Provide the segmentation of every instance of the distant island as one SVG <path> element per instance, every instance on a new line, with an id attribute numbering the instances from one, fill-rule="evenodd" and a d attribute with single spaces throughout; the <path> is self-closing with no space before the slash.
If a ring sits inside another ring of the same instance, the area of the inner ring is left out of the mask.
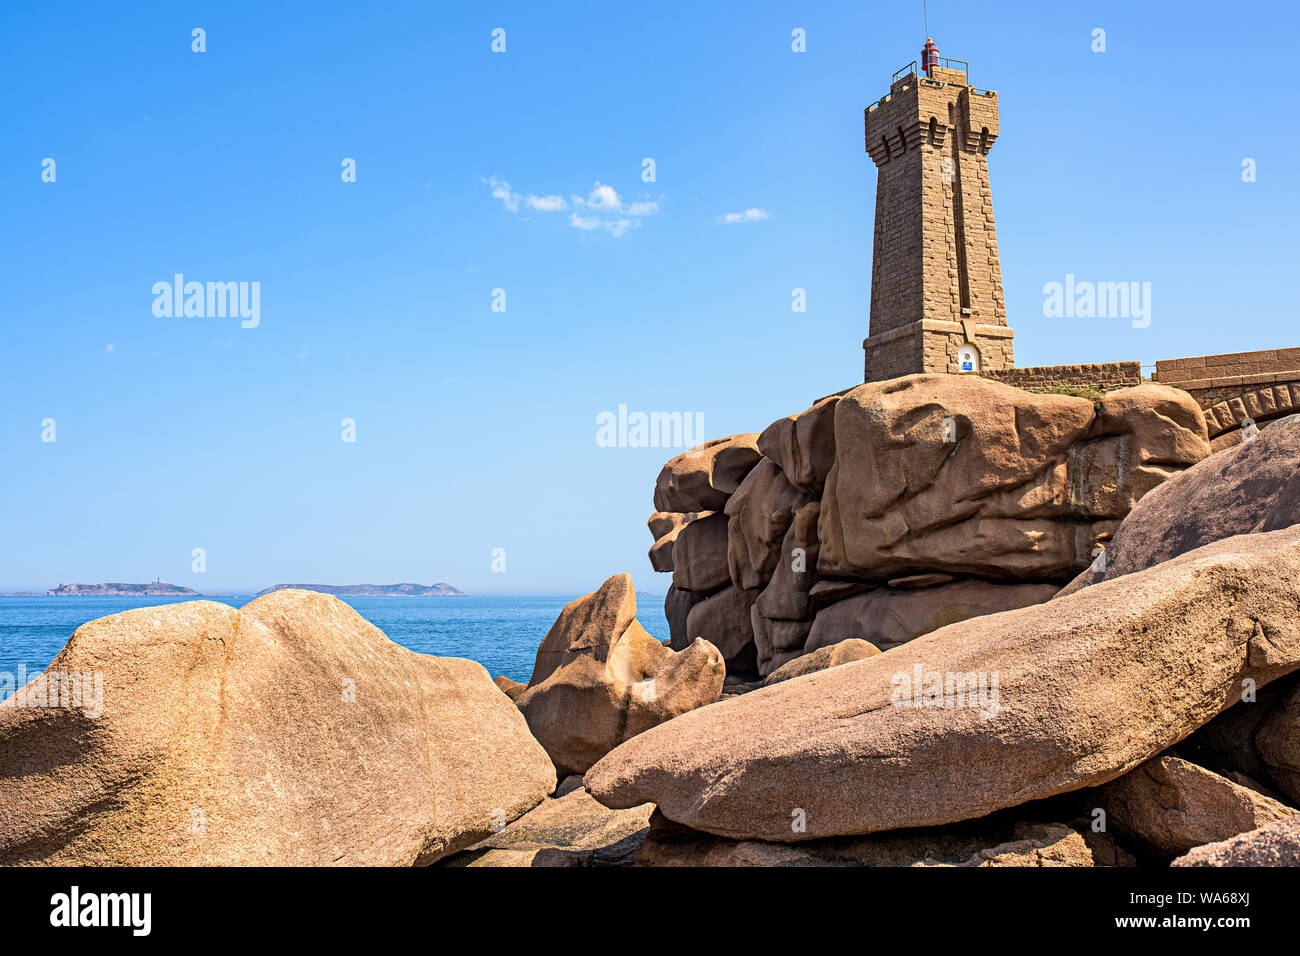
<path id="1" fill-rule="evenodd" d="M 57 587 L 44 592 L 46 596 L 224 596 L 202 594 L 191 588 L 155 580 L 151 583 L 132 583 L 68 584 L 62 583 Z"/>
<path id="2" fill-rule="evenodd" d="M 150 583 L 102 583 L 96 584 L 64 583 L 43 592 L 0 592 L 0 597 L 35 596 L 67 596 L 184 597 L 232 597 L 234 593 L 205 593 L 186 587 L 156 580 Z M 278 584 L 258 592 L 254 597 L 259 597 L 282 589 L 299 589 L 341 596 L 364 597 L 399 596 L 403 597 L 454 596 L 469 596 L 465 592 L 445 582 L 429 585 L 405 583 L 386 585 L 361 584 L 355 585 Z"/>
<path id="3" fill-rule="evenodd" d="M 259 597 L 283 589 L 298 589 L 318 592 L 340 596 L 363 597 L 397 596 L 408 597 L 449 596 L 468 596 L 465 592 L 449 584 L 440 582 L 428 586 L 409 583 L 382 585 L 363 584 L 357 585 L 278 584 L 260 592 L 254 597 Z"/>

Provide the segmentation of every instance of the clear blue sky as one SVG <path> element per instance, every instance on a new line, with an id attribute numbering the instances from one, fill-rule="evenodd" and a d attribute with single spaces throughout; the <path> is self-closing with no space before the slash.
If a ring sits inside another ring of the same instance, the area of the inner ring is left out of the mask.
<path id="1" fill-rule="evenodd" d="M 646 560 L 653 479 L 672 450 L 597 447 L 596 415 L 618 409 L 700 412 L 710 437 L 755 430 L 861 378 L 876 173 L 863 149 L 862 113 L 924 42 L 920 3 L 5 4 L 0 15 L 4 322 L 0 337 L 0 443 L 4 464 L 0 589 L 45 588 L 63 581 L 167 580 L 208 590 L 255 589 L 279 582 L 453 582 L 475 593 L 579 592 L 624 569 L 646 590 L 667 589 Z M 1289 61 L 1266 65 L 1267 45 L 1291 46 L 1298 20 L 1291 3 L 932 3 L 929 28 L 944 55 L 969 60 L 974 84 L 999 91 L 1002 134 L 989 158 L 1006 294 L 1019 365 L 1169 357 L 1300 344 L 1295 314 L 1297 98 Z M 1152 282 L 1152 321 L 1043 318 L 1043 285 L 1069 273 L 1088 280 Z M 190 280 L 260 282 L 260 326 L 245 330 L 235 318 L 156 318 L 152 286 L 180 271 Z M 790 311 L 792 288 L 807 289 L 807 312 Z M 193 548 L 206 549 L 207 573 L 190 573 Z M 506 549 L 506 574 L 491 572 L 491 549 Z M 357 183 L 340 181 L 344 157 L 357 160 Z M 191 52 L 192 28 L 205 28 L 207 53 Z M 806 30 L 807 53 L 791 52 L 792 29 Z M 1242 183 L 1242 159 L 1256 160 L 1258 182 Z M 341 419 L 355 419 L 357 442 L 341 442 Z M 492 289 L 506 289 L 506 312 L 492 312 Z M 490 51 L 496 27 L 506 29 L 506 53 Z M 56 420 L 56 442 L 41 442 L 43 419 Z M 656 160 L 656 182 L 641 181 L 644 157 Z M 56 182 L 41 182 L 44 158 L 56 160 Z M 1096 27 L 1106 30 L 1106 53 L 1091 52 Z"/>

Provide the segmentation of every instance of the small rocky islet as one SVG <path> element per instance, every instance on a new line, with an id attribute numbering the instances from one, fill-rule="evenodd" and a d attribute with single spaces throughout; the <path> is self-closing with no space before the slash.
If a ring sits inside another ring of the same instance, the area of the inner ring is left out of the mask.
<path id="1" fill-rule="evenodd" d="M 1300 414 L 1273 420 L 1243 442 L 1212 453 L 1201 408 L 1185 391 L 1149 383 L 1088 398 L 1033 393 L 974 376 L 916 375 L 856 387 L 755 433 L 713 441 L 670 460 L 655 485 L 650 562 L 674 580 L 664 601 L 671 633 L 651 636 L 639 622 L 631 576 L 619 573 L 566 607 L 541 642 L 529 682 L 494 679 L 477 663 L 413 653 L 395 644 L 334 595 L 280 588 L 239 608 L 201 600 L 126 611 L 80 626 L 43 676 L 0 705 L 0 863 L 63 865 L 212 864 L 526 866 L 1298 866 L 1300 858 Z M 55 681 L 102 673 L 102 713 L 90 714 Z"/>

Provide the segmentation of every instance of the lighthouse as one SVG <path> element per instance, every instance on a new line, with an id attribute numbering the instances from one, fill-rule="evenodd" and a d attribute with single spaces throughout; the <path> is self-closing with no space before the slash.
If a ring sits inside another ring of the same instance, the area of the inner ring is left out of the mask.
<path id="1" fill-rule="evenodd" d="M 999 134 L 997 93 L 970 86 L 968 63 L 942 58 L 933 40 L 927 39 L 919 58 L 893 74 L 889 94 L 865 110 L 865 148 L 878 170 L 868 338 L 863 343 L 865 354 L 864 381 L 878 381 L 918 372 L 975 373 L 1014 367 L 1013 334 L 1007 323 L 995 229 L 987 157 Z"/>

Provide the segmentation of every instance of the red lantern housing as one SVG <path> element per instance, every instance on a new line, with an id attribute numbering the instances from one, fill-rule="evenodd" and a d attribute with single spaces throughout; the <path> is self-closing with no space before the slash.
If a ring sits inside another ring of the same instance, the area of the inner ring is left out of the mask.
<path id="1" fill-rule="evenodd" d="M 923 71 L 927 77 L 930 77 L 932 68 L 938 66 L 939 57 L 937 48 L 932 38 L 928 38 L 921 53 L 921 61 Z"/>

